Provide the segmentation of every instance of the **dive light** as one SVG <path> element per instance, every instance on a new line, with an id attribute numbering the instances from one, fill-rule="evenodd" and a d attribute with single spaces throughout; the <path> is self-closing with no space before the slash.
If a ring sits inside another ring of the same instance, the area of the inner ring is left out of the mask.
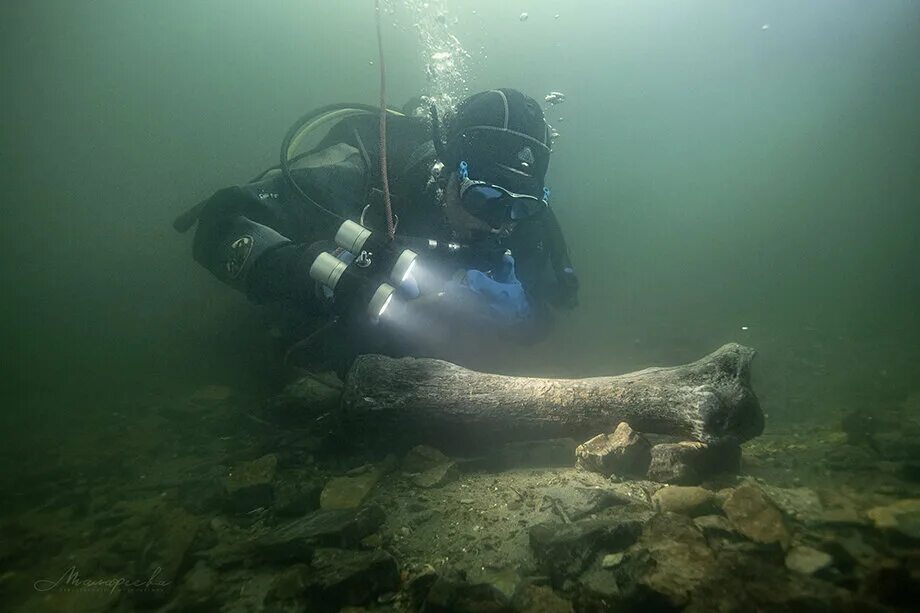
<path id="1" fill-rule="evenodd" d="M 397 288 L 407 280 L 417 262 L 418 254 L 410 249 L 400 249 L 392 242 L 380 238 L 367 228 L 353 221 L 345 220 L 338 229 L 335 236 L 336 245 L 354 256 L 353 260 L 349 263 L 327 252 L 320 253 L 312 263 L 309 274 L 311 278 L 331 290 L 336 301 L 348 307 L 363 303 L 367 304 L 367 315 L 376 322 L 389 307 L 397 292 Z"/>
<path id="2" fill-rule="evenodd" d="M 382 317 L 392 301 L 396 292 L 395 288 L 387 283 L 381 283 L 375 291 L 368 304 L 367 312 L 373 321 L 377 321 L 381 317 Z"/>
<path id="3" fill-rule="evenodd" d="M 372 236 L 372 232 L 363 226 L 350 220 L 346 220 L 341 225 L 337 231 L 335 237 L 335 243 L 340 247 L 356 255 L 360 254 L 368 240 Z"/>
<path id="4" fill-rule="evenodd" d="M 349 265 L 327 252 L 322 252 L 314 261 L 311 266 L 309 273 L 312 278 L 329 289 L 334 290 Z"/>

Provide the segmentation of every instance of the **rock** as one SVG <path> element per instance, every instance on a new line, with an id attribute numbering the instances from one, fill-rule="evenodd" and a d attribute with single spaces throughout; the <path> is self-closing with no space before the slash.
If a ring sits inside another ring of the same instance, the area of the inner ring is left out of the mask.
<path id="1" fill-rule="evenodd" d="M 521 582 L 521 578 L 516 571 L 510 568 L 486 568 L 479 570 L 475 570 L 467 573 L 467 580 L 474 584 L 488 586 L 494 591 L 501 594 L 503 600 L 510 603 L 514 597 Z"/>
<path id="2" fill-rule="evenodd" d="M 709 446 L 702 443 L 685 441 L 677 443 L 664 443 L 656 445 L 651 449 L 651 459 L 647 474 L 649 479 L 664 483 L 683 485 L 697 485 L 706 479 L 721 474 L 734 474 L 740 471 L 741 450 L 739 446 L 733 445 Z"/>
<path id="3" fill-rule="evenodd" d="M 855 508 L 849 507 L 839 507 L 841 508 L 827 509 L 816 519 L 818 523 L 827 525 L 831 527 L 860 527 L 868 525 L 870 522 L 858 512 Z"/>
<path id="4" fill-rule="evenodd" d="M 569 482 L 562 485 L 555 485 L 547 488 L 542 492 L 544 496 L 554 502 L 563 513 L 571 520 L 577 520 L 612 506 L 621 505 L 628 503 L 618 493 L 606 488 L 578 486 Z"/>
<path id="5" fill-rule="evenodd" d="M 185 482 L 178 486 L 177 494 L 179 503 L 188 512 L 198 515 L 211 514 L 227 506 L 227 492 L 222 482 L 211 479 Z"/>
<path id="6" fill-rule="evenodd" d="M 551 439 L 505 443 L 498 452 L 498 464 L 501 469 L 552 467 L 571 467 L 578 442 L 570 438 Z"/>
<path id="7" fill-rule="evenodd" d="M 617 552 L 619 553 L 608 554 L 603 557 L 601 565 L 603 569 L 608 569 L 613 568 L 617 566 L 622 562 L 624 558 L 624 554 L 621 552 Z"/>
<path id="8" fill-rule="evenodd" d="M 739 538 L 738 532 L 727 518 L 721 515 L 703 515 L 694 519 L 695 525 L 701 530 L 709 542 L 715 539 L 728 539 L 733 540 Z"/>
<path id="9" fill-rule="evenodd" d="M 315 478 L 298 479 L 290 479 L 278 480 L 274 486 L 274 502 L 273 509 L 276 515 L 283 517 L 297 517 L 319 508 L 320 504 L 320 495 L 324 485 Z"/>
<path id="10" fill-rule="evenodd" d="M 785 566 L 789 569 L 796 572 L 807 575 L 813 575 L 831 566 L 833 559 L 830 555 L 822 551 L 806 546 L 799 546 L 791 548 L 785 559 Z"/>
<path id="11" fill-rule="evenodd" d="M 413 476 L 411 480 L 417 486 L 423 488 L 431 488 L 440 487 L 456 480 L 459 476 L 459 472 L 454 462 L 450 461 L 431 467 L 423 472 Z"/>
<path id="12" fill-rule="evenodd" d="M 337 549 L 317 549 L 310 566 L 311 570 L 306 591 L 313 606 L 307 610 L 324 611 L 339 611 L 342 607 L 367 604 L 372 602 L 379 596 L 398 589 L 400 580 L 399 568 L 394 558 L 388 553 L 382 550 L 366 551 L 352 551 Z"/>
<path id="13" fill-rule="evenodd" d="M 355 476 L 336 477 L 329 480 L 324 487 L 320 495 L 320 509 L 353 509 L 362 505 L 366 500 L 383 475 L 383 470 L 376 468 Z"/>
<path id="14" fill-rule="evenodd" d="M 824 507 L 816 492 L 810 489 L 802 487 L 798 488 L 781 488 L 762 484 L 760 488 L 767 498 L 781 510 L 785 516 L 791 519 L 808 524 L 820 523 L 824 515 Z"/>
<path id="15" fill-rule="evenodd" d="M 526 585 L 519 590 L 513 602 L 514 610 L 523 613 L 575 613 L 571 603 L 558 595 L 551 588 L 544 586 Z"/>
<path id="16" fill-rule="evenodd" d="M 315 378 L 306 376 L 288 385 L 283 392 L 268 402 L 263 412 L 266 418 L 273 422 L 285 425 L 305 425 L 314 423 L 320 418 L 336 410 L 340 401 L 342 384 L 334 373 L 320 373 Z"/>
<path id="17" fill-rule="evenodd" d="M 834 558 L 835 566 L 846 572 L 856 566 L 871 567 L 874 561 L 878 559 L 878 552 L 871 546 L 865 542 L 861 531 L 851 530 L 841 534 L 834 534 L 823 541 L 821 546 L 823 550 Z"/>
<path id="18" fill-rule="evenodd" d="M 719 552 L 716 567 L 710 569 L 706 581 L 695 589 L 690 604 L 685 610 L 696 612 L 721 611 L 799 611 L 813 613 L 834 613 L 839 611 L 880 612 L 884 609 L 861 602 L 853 592 L 836 586 L 828 581 L 790 571 L 781 565 L 776 564 L 772 556 L 752 555 L 748 552 L 727 549 Z"/>
<path id="19" fill-rule="evenodd" d="M 790 536 L 779 510 L 770 502 L 759 488 L 751 484 L 744 484 L 731 491 L 723 505 L 723 510 L 732 524 L 742 535 L 755 542 L 762 544 L 779 544 L 785 547 L 789 543 Z"/>
<path id="20" fill-rule="evenodd" d="M 613 508 L 595 518 L 587 518 L 567 524 L 546 523 L 533 526 L 529 532 L 529 541 L 541 571 L 550 576 L 556 586 L 561 586 L 566 577 L 574 577 L 584 570 L 598 551 L 620 552 L 636 540 L 651 513 L 643 509 Z"/>
<path id="21" fill-rule="evenodd" d="M 267 603 L 272 603 L 299 600 L 308 588 L 311 574 L 311 569 L 307 564 L 299 563 L 287 567 L 280 572 L 272 583 L 267 596 Z"/>
<path id="22" fill-rule="evenodd" d="M 648 468 L 650 459 L 650 445 L 644 437 L 633 431 L 626 422 L 621 422 L 613 434 L 601 434 L 578 446 L 575 453 L 577 460 L 576 464 L 581 468 L 607 476 L 614 474 L 622 476 L 639 476 L 644 474 Z"/>
<path id="23" fill-rule="evenodd" d="M 875 568 L 871 569 L 865 581 L 863 589 L 878 599 L 881 603 L 900 610 L 916 610 L 918 601 L 920 601 L 920 577 L 918 577 L 916 569 L 912 569 L 909 562 L 890 559 L 881 561 Z"/>
<path id="24" fill-rule="evenodd" d="M 162 605 L 173 595 L 174 589 L 190 565 L 192 547 L 203 523 L 201 519 L 190 514 L 181 509 L 176 508 L 167 512 L 159 518 L 138 564 L 138 575 L 159 584 L 157 588 L 130 591 L 130 595 L 137 606 L 150 607 Z"/>
<path id="25" fill-rule="evenodd" d="M 417 487 L 428 488 L 440 487 L 455 480 L 459 477 L 459 471 L 455 462 L 438 450 L 432 447 L 424 445 L 418 445 L 408 452 L 402 463 L 402 470 L 410 475 L 410 479 Z"/>
<path id="26" fill-rule="evenodd" d="M 228 496 L 228 510 L 232 512 L 245 513 L 260 507 L 268 507 L 272 505 L 274 497 L 274 493 L 272 485 L 276 473 L 278 460 L 276 454 L 268 454 L 258 459 L 250 462 L 240 463 L 232 469 L 225 481 L 225 486 Z"/>
<path id="27" fill-rule="evenodd" d="M 903 429 L 882 433 L 875 436 L 878 451 L 880 456 L 888 460 L 897 461 L 915 461 L 920 455 L 920 441 L 918 441 L 916 432 L 909 432 L 905 427 Z"/>
<path id="28" fill-rule="evenodd" d="M 920 539 L 920 499 L 904 499 L 886 506 L 874 507 L 866 512 L 867 517 L 871 520 L 876 528 L 880 530 L 896 532 L 911 539 Z"/>
<path id="29" fill-rule="evenodd" d="M 459 612 L 497 613 L 511 610 L 511 598 L 509 594 L 510 582 L 502 578 L 498 582 L 480 581 L 455 571 L 445 575 L 439 576 L 430 587 L 422 610 L 433 613 Z M 515 581 L 513 588 L 517 586 Z"/>
<path id="30" fill-rule="evenodd" d="M 271 561 L 306 561 L 311 559 L 314 549 L 318 547 L 331 547 L 346 548 L 357 547 L 364 538 L 377 531 L 386 518 L 382 509 L 375 505 L 369 505 L 357 510 L 318 510 L 302 518 L 280 526 L 258 539 L 255 545 L 256 552 L 264 559 Z"/>
<path id="31" fill-rule="evenodd" d="M 662 488 L 652 496 L 652 500 L 657 509 L 663 512 L 671 512 L 693 517 L 710 513 L 714 511 L 714 494 L 710 491 L 700 487 L 692 486 L 671 486 Z"/>
<path id="32" fill-rule="evenodd" d="M 405 585 L 405 590 L 408 594 L 411 602 L 411 610 L 420 610 L 432 586 L 438 578 L 438 572 L 430 565 L 426 564 L 410 575 Z"/>
<path id="33" fill-rule="evenodd" d="M 274 611 L 285 610 L 278 607 L 272 607 L 266 606 L 272 587 L 277 581 L 279 574 L 279 569 L 248 568 L 227 572 L 221 572 L 221 584 L 214 595 L 224 601 L 208 607 L 198 608 L 173 607 L 156 612 L 161 613 L 200 613 L 211 611 L 219 611 L 223 613 L 246 613 L 256 611 Z"/>
<path id="34" fill-rule="evenodd" d="M 693 591 L 707 579 L 716 566 L 716 559 L 699 530 L 690 518 L 670 513 L 662 513 L 653 517 L 644 527 L 639 540 L 626 551 L 624 561 L 613 570 L 626 605 L 623 610 L 670 610 L 680 608 L 687 604 Z"/>
<path id="35" fill-rule="evenodd" d="M 359 476 L 365 474 L 373 469 L 373 464 L 369 463 L 366 463 L 348 470 L 345 472 L 345 476 Z"/>
<path id="36" fill-rule="evenodd" d="M 854 471 L 869 470 L 875 467 L 878 458 L 876 454 L 866 447 L 851 445 L 840 445 L 827 452 L 825 456 L 825 464 L 829 469 L 841 471 Z"/>
<path id="37" fill-rule="evenodd" d="M 290 469 L 301 471 L 313 464 L 317 454 L 322 452 L 324 447 L 331 444 L 331 440 L 324 438 L 327 434 L 318 428 L 316 434 L 308 434 L 301 428 L 292 428 L 276 435 L 266 441 L 267 449 L 278 455 L 278 465 L 281 470 Z"/>
<path id="38" fill-rule="evenodd" d="M 620 588 L 616 576 L 610 570 L 602 567 L 596 563 L 576 578 L 579 609 L 596 610 L 605 610 L 604 602 L 613 600 L 620 595 Z"/>
<path id="39" fill-rule="evenodd" d="M 381 471 L 383 475 L 387 475 L 395 471 L 399 465 L 399 461 L 397 455 L 391 452 L 386 454 L 384 458 L 378 463 L 377 468 Z"/>
<path id="40" fill-rule="evenodd" d="M 860 446 L 865 446 L 871 448 L 877 448 L 875 436 L 879 429 L 880 425 L 879 421 L 870 413 L 863 410 L 856 410 L 848 413 L 841 418 L 841 427 L 846 436 L 847 443 L 851 445 Z"/>
<path id="41" fill-rule="evenodd" d="M 641 481 L 631 480 L 618 483 L 612 483 L 605 488 L 618 497 L 626 504 L 636 504 L 652 508 L 651 496 L 659 489 L 661 489 L 661 484 L 649 481 Z"/>
<path id="42" fill-rule="evenodd" d="M 752 455 L 744 454 L 742 457 L 741 473 L 747 475 L 759 473 L 769 467 L 769 462 L 765 459 Z"/>
<path id="43" fill-rule="evenodd" d="M 422 473 L 432 468 L 451 462 L 450 458 L 437 449 L 424 445 L 418 445 L 408 452 L 403 460 L 401 468 L 404 472 L 411 473 Z"/>

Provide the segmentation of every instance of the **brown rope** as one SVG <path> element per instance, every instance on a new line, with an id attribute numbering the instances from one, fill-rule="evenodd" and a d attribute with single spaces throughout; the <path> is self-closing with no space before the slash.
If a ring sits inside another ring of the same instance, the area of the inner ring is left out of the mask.
<path id="1" fill-rule="evenodd" d="M 387 169 L 386 134 L 386 119 L 387 113 L 385 100 L 386 96 L 386 88 L 385 67 L 381 28 L 381 15 L 380 0 L 375 0 L 376 20 L 376 28 L 378 44 L 380 76 L 380 93 L 379 148 L 380 168 L 385 208 L 388 237 L 392 240 L 395 235 Z"/>

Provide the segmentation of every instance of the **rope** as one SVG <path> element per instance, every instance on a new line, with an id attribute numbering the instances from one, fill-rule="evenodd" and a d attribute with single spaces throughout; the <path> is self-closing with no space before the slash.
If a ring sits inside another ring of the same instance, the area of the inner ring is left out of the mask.
<path id="1" fill-rule="evenodd" d="M 386 118 L 387 112 L 385 99 L 386 91 L 385 65 L 381 29 L 381 15 L 380 0 L 375 0 L 376 22 L 376 29 L 378 45 L 380 72 L 380 94 L 379 147 L 380 169 L 385 207 L 388 237 L 393 240 L 395 235 L 387 169 L 386 136 Z"/>

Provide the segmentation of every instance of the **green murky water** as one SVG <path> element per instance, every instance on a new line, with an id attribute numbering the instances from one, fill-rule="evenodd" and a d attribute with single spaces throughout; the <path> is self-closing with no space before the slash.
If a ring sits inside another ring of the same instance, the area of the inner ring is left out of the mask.
<path id="1" fill-rule="evenodd" d="M 331 479 L 394 474 L 380 451 L 338 452 L 318 432 L 265 420 L 264 403 L 283 386 L 285 376 L 261 312 L 192 262 L 189 238 L 171 230 L 172 217 L 221 187 L 241 182 L 275 162 L 286 127 L 306 110 L 337 101 L 376 103 L 379 69 L 371 1 L 53 2 L 7 1 L 0 10 L 3 206 L 0 318 L 4 498 L 13 502 L 2 519 L 0 598 L 24 608 L 65 606 L 34 585 L 77 566 L 83 577 L 140 579 L 160 563 L 174 586 L 149 600 L 121 588 L 73 596 L 73 610 L 130 610 L 143 606 L 257 609 L 269 588 L 293 611 L 320 605 L 292 594 L 328 569 L 362 565 L 384 585 L 356 605 L 411 609 L 408 584 L 431 564 L 444 582 L 450 568 L 481 567 L 485 582 L 523 611 L 538 598 L 571 600 L 578 611 L 645 604 L 624 595 L 639 570 L 615 571 L 615 545 L 586 554 L 585 568 L 541 567 L 539 560 L 586 548 L 514 532 L 506 517 L 534 524 L 554 518 L 568 527 L 607 508 L 570 493 L 599 485 L 570 466 L 534 470 L 529 459 L 468 469 L 431 491 L 410 481 L 382 480 L 375 490 L 387 520 L 361 552 L 387 551 L 404 575 L 393 583 L 388 559 L 343 560 L 359 549 L 337 545 L 300 569 L 290 559 L 249 565 L 213 547 L 273 538 L 261 532 L 308 515 Z M 814 519 L 807 492 L 791 503 L 778 493 L 752 494 L 735 480 L 707 486 L 717 499 L 704 516 L 722 518 L 693 528 L 639 515 L 618 518 L 618 526 L 655 525 L 629 546 L 654 552 L 655 534 L 682 543 L 670 558 L 718 573 L 725 556 L 756 555 L 755 574 L 826 605 L 857 597 L 898 607 L 917 589 L 916 443 L 920 365 L 916 239 L 920 226 L 920 4 L 909 0 L 781 2 L 430 1 L 384 2 L 383 30 L 391 105 L 425 92 L 446 105 L 482 88 L 514 87 L 542 100 L 551 91 L 565 92 L 565 102 L 547 106 L 547 119 L 558 132 L 547 182 L 582 282 L 581 307 L 562 316 L 551 338 L 501 365 L 506 373 L 579 378 L 689 362 L 732 340 L 757 348 L 753 386 L 768 417 L 766 435 L 747 444 L 741 472 L 771 487 L 808 489 L 834 520 Z M 713 545 L 726 516 L 745 542 L 758 543 L 736 520 L 743 505 L 781 509 L 789 532 L 754 552 Z M 240 466 L 254 472 L 256 514 L 225 506 L 238 482 L 207 491 Z M 693 583 L 686 598 L 664 591 L 669 607 L 696 607 L 729 597 Z M 522 597 L 502 563 L 531 580 Z M 796 572 L 817 584 L 782 583 Z M 773 602 L 756 594 L 744 606 Z"/>

